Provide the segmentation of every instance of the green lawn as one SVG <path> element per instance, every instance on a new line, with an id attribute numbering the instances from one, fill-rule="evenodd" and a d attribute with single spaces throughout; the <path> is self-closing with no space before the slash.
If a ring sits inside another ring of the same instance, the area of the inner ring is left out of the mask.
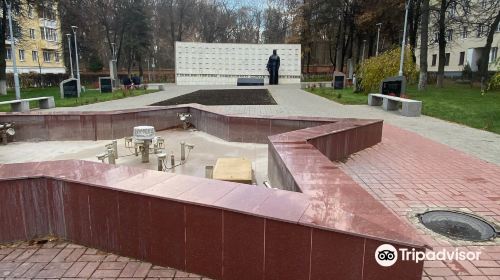
<path id="1" fill-rule="evenodd" d="M 101 94 L 98 90 L 88 90 L 82 93 L 80 98 L 70 98 L 60 99 L 60 92 L 58 87 L 51 87 L 49 88 L 37 88 L 21 89 L 21 98 L 26 99 L 36 97 L 53 96 L 57 107 L 71 107 L 95 103 L 125 98 L 124 94 L 122 90 L 117 90 L 113 93 L 105 93 Z M 9 90 L 7 96 L 0 95 L 0 101 L 15 100 L 15 94 L 13 90 Z M 132 96 L 136 96 L 155 92 L 158 90 L 140 90 L 138 89 L 133 91 Z M 10 112 L 11 108 L 10 105 L 0 105 L 0 112 Z M 37 102 L 33 102 L 30 108 L 34 108 L 38 106 Z M 130 96 L 129 92 L 126 97 Z"/>
<path id="2" fill-rule="evenodd" d="M 415 86 L 409 86 L 407 94 L 409 98 L 423 101 L 423 114 L 441 119 L 466 125 L 472 127 L 489 131 L 500 134 L 500 91 L 491 91 L 482 95 L 479 87 L 472 87 L 468 85 L 464 85 L 449 83 L 443 88 L 438 88 L 430 85 L 426 92 L 418 92 Z M 367 97 L 365 94 L 353 93 L 352 89 L 338 90 L 334 90 L 330 88 L 317 88 L 307 90 L 313 93 L 343 104 L 367 104 Z"/>

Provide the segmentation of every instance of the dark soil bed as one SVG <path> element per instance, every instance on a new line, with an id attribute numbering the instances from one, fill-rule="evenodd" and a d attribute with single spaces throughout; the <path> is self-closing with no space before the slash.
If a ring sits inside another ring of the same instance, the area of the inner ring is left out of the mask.
<path id="1" fill-rule="evenodd" d="M 225 89 L 221 90 L 201 90 L 152 104 L 152 106 L 164 106 L 194 103 L 205 105 L 275 105 L 277 104 L 267 89 Z"/>

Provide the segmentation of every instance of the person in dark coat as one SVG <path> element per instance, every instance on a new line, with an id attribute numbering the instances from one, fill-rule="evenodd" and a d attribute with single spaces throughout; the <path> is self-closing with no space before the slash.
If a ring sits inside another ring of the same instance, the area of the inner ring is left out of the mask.
<path id="1" fill-rule="evenodd" d="M 278 83 L 278 79 L 280 63 L 280 58 L 277 54 L 277 50 L 273 50 L 273 53 L 269 58 L 267 65 L 267 69 L 269 73 L 270 77 L 269 78 L 269 84 L 272 85 L 277 85 Z"/>
<path id="2" fill-rule="evenodd" d="M 139 88 L 141 84 L 141 80 L 139 76 L 135 75 L 132 76 L 132 81 L 134 88 Z"/>
<path id="3" fill-rule="evenodd" d="M 122 81 L 124 89 L 124 95 L 127 95 L 132 86 L 132 82 L 129 76 L 128 75 L 126 76 L 122 79 Z"/>

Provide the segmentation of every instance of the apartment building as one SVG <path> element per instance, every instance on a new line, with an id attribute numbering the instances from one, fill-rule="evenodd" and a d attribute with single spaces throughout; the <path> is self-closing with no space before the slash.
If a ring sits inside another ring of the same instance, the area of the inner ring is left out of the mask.
<path id="1" fill-rule="evenodd" d="M 448 9 L 447 14 L 446 47 L 445 76 L 460 76 L 464 67 L 468 64 L 474 72 L 478 70 L 478 63 L 482 53 L 482 49 L 486 44 L 488 28 L 479 17 L 489 13 L 494 0 L 472 0 L 470 6 L 456 5 L 451 5 Z M 430 15 L 429 31 L 428 64 L 428 71 L 437 73 L 439 60 L 438 32 L 437 31 L 437 16 Z M 499 57 L 500 37 L 500 25 L 497 26 L 488 60 L 489 65 L 488 68 L 491 71 L 497 71 L 498 66 L 497 61 Z M 419 49 L 417 46 L 416 54 L 419 58 Z M 432 4 L 437 5 L 437 1 L 431 1 Z"/>
<path id="2" fill-rule="evenodd" d="M 16 55 L 17 68 L 19 73 L 26 73 L 33 72 L 45 74 L 48 73 L 66 73 L 62 52 L 62 36 L 59 16 L 56 5 L 52 6 L 33 5 L 26 3 L 22 6 L 22 13 L 12 15 L 18 23 L 21 29 L 20 35 L 14 35 L 20 38 L 15 38 L 16 46 L 16 54 L 12 53 L 10 37 L 6 40 L 7 50 L 6 49 L 7 72 L 13 73 L 12 62 L 12 56 Z"/>

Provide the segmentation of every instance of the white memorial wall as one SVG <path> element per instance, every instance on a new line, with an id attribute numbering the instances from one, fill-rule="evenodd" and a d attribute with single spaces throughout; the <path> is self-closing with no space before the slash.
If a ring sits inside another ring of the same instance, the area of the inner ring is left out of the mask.
<path id="1" fill-rule="evenodd" d="M 214 43 L 176 42 L 175 55 L 176 83 L 179 85 L 237 85 L 237 79 L 241 77 L 258 78 L 264 78 L 267 85 L 269 81 L 269 74 L 266 68 L 268 59 L 272 52 L 275 48 L 280 57 L 279 84 L 300 83 L 301 67 L 301 46 L 298 44 L 248 44 Z"/>

